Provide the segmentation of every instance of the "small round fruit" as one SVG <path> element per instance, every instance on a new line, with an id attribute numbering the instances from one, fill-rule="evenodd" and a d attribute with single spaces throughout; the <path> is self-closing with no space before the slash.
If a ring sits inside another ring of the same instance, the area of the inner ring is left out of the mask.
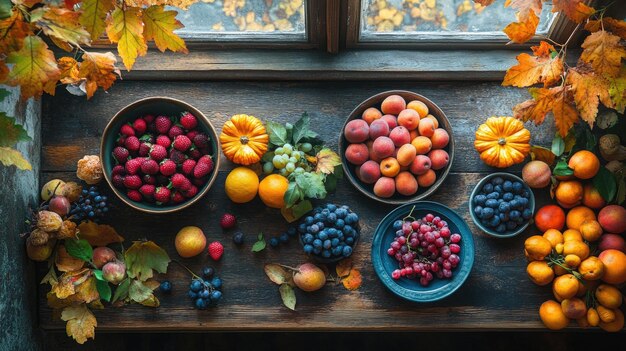
<path id="1" fill-rule="evenodd" d="M 293 277 L 294 282 L 297 287 L 304 291 L 309 292 L 315 291 L 321 289 L 325 285 L 326 281 L 326 277 L 324 271 L 315 265 L 311 263 L 306 263 L 297 267 L 297 271 L 295 273 Z"/>
<path id="2" fill-rule="evenodd" d="M 557 302 L 553 300 L 548 300 L 541 305 L 539 310 L 539 314 L 542 321 L 547 328 L 554 330 L 559 330 L 564 328 L 568 325 L 570 321 L 565 315 L 562 310 L 561 305 Z"/>
<path id="3" fill-rule="evenodd" d="M 553 248 L 557 248 L 556 247 L 557 244 L 561 244 L 564 242 L 564 238 L 562 233 L 558 230 L 554 229 L 548 229 L 542 236 L 545 238 L 551 243 Z"/>
<path id="4" fill-rule="evenodd" d="M 622 304 L 623 296 L 619 289 L 612 285 L 606 284 L 600 284 L 595 291 L 595 296 L 597 301 L 602 305 L 606 307 L 611 309 L 615 309 L 619 308 Z"/>
<path id="5" fill-rule="evenodd" d="M 582 200 L 583 196 L 583 187 L 581 182 L 577 180 L 567 180 L 563 181 L 560 181 L 556 188 L 555 193 L 555 197 L 557 201 L 562 207 L 567 208 L 571 208 L 576 206 L 580 204 Z"/>
<path id="6" fill-rule="evenodd" d="M 579 266 L 581 262 L 581 258 L 573 254 L 569 254 L 564 257 L 564 261 L 567 266 L 571 268 L 575 268 Z"/>
<path id="7" fill-rule="evenodd" d="M 565 214 L 562 208 L 556 205 L 550 204 L 542 207 L 536 212 L 534 220 L 535 220 L 535 224 L 540 231 L 544 232 L 550 229 L 562 230 L 562 229 L 565 224 Z"/>
<path id="8" fill-rule="evenodd" d="M 593 183 L 588 183 L 584 186 L 583 201 L 583 205 L 595 209 L 599 209 L 605 206 L 606 202 L 598 190 L 594 187 Z"/>
<path id="9" fill-rule="evenodd" d="M 573 319 L 577 319 L 586 316 L 587 310 L 586 305 L 584 301 L 575 297 L 570 299 L 566 299 L 561 302 L 561 307 L 563 312 L 567 318 Z"/>
<path id="10" fill-rule="evenodd" d="M 397 115 L 406 108 L 406 101 L 401 96 L 397 95 L 391 95 L 386 97 L 381 104 L 381 109 L 382 113 L 386 114 L 390 114 Z"/>
<path id="11" fill-rule="evenodd" d="M 395 182 L 393 178 L 387 177 L 380 177 L 376 182 L 373 189 L 375 195 L 382 198 L 389 198 L 395 194 Z"/>
<path id="12" fill-rule="evenodd" d="M 587 220 L 596 220 L 596 216 L 593 210 L 584 206 L 578 206 L 571 209 L 568 213 L 566 219 L 566 223 L 568 228 L 573 229 L 580 230 L 580 226 Z"/>
<path id="13" fill-rule="evenodd" d="M 588 245 L 581 241 L 575 240 L 569 240 L 564 242 L 563 251 L 563 255 L 567 255 L 572 254 L 578 256 L 582 261 L 589 256 L 590 250 Z"/>
<path id="14" fill-rule="evenodd" d="M 361 119 L 354 119 L 347 123 L 344 130 L 344 135 L 347 140 L 351 143 L 360 143 L 366 141 L 369 137 L 369 126 L 367 122 Z"/>
<path id="15" fill-rule="evenodd" d="M 555 293 L 559 296 L 564 299 L 568 299 L 576 296 L 580 284 L 577 278 L 573 275 L 568 273 L 557 277 L 554 281 L 553 285 L 553 289 Z"/>
<path id="16" fill-rule="evenodd" d="M 626 208 L 619 205 L 610 205 L 601 209 L 598 215 L 598 220 L 601 225 L 605 231 L 611 233 L 620 234 L 626 232 Z"/>
<path id="17" fill-rule="evenodd" d="M 563 240 L 564 242 L 569 241 L 577 241 L 582 242 L 583 240 L 582 234 L 578 230 L 574 229 L 568 229 L 563 232 Z"/>
<path id="18" fill-rule="evenodd" d="M 227 177 L 225 183 L 225 191 L 230 200 L 236 203 L 245 203 L 251 201 L 257 194 L 259 186 L 259 179 L 257 174 L 249 168 L 245 167 L 237 167 L 230 172 Z"/>
<path id="19" fill-rule="evenodd" d="M 522 177 L 525 183 L 526 183 L 532 188 L 543 188 L 547 186 L 551 183 L 551 176 L 552 174 L 549 165 L 542 161 L 536 160 L 528 163 L 523 167 L 522 172 Z"/>
<path id="20" fill-rule="evenodd" d="M 587 150 L 582 150 L 573 154 L 570 158 L 568 162 L 568 166 L 574 171 L 574 176 L 579 179 L 590 179 L 594 177 L 598 172 L 600 167 L 600 162 L 598 158 L 594 153 Z"/>
<path id="21" fill-rule="evenodd" d="M 56 240 L 50 239 L 43 245 L 39 245 L 35 246 L 27 240 L 26 245 L 27 256 L 32 260 L 38 262 L 42 262 L 47 260 L 51 255 L 53 251 Z"/>
<path id="22" fill-rule="evenodd" d="M 433 134 L 430 139 L 431 139 L 432 143 L 432 147 L 436 149 L 440 149 L 444 148 L 448 145 L 449 141 L 449 135 L 447 131 L 445 129 L 441 128 L 436 128 Z"/>
<path id="23" fill-rule="evenodd" d="M 43 201 L 48 201 L 53 195 L 62 193 L 63 187 L 66 183 L 62 180 L 58 179 L 54 179 L 49 181 L 42 187 L 41 192 L 41 197 Z"/>
<path id="24" fill-rule="evenodd" d="M 594 256 L 590 256 L 582 261 L 578 267 L 578 272 L 582 275 L 583 279 L 590 281 L 593 280 L 597 280 L 601 279 L 604 274 L 604 264 L 600 261 L 598 257 Z"/>
<path id="25" fill-rule="evenodd" d="M 593 242 L 599 240 L 603 233 L 602 228 L 599 223 L 595 220 L 585 220 L 580 226 L 579 230 L 582 236 L 586 241 Z"/>
<path id="26" fill-rule="evenodd" d="M 621 235 L 607 233 L 602 235 L 598 244 L 598 250 L 602 251 L 610 249 L 615 249 L 626 253 L 626 241 Z"/>
<path id="27" fill-rule="evenodd" d="M 96 247 L 93 251 L 92 263 L 99 269 L 103 267 L 107 263 L 112 261 L 116 259 L 116 255 L 114 251 L 106 246 Z"/>
<path id="28" fill-rule="evenodd" d="M 532 260 L 542 260 L 551 253 L 552 247 L 551 242 L 539 235 L 535 235 L 526 239 L 524 244 L 524 248 L 528 255 Z"/>
<path id="29" fill-rule="evenodd" d="M 200 228 L 193 226 L 186 226 L 181 229 L 177 234 L 175 238 L 175 247 L 179 255 L 184 258 L 188 258 L 196 256 L 204 251 L 204 249 L 206 246 L 206 238 L 203 232 Z"/>
<path id="30" fill-rule="evenodd" d="M 548 265 L 546 261 L 531 261 L 528 265 L 526 270 L 529 277 L 534 283 L 540 286 L 544 286 L 552 282 L 554 278 L 554 272 L 552 268 Z"/>
<path id="31" fill-rule="evenodd" d="M 125 262 L 117 261 L 112 261 L 105 264 L 102 268 L 102 276 L 106 281 L 116 285 L 123 281 L 126 276 L 126 267 L 124 263 Z"/>
<path id="32" fill-rule="evenodd" d="M 361 118 L 369 124 L 370 124 L 374 121 L 381 118 L 382 117 L 382 113 L 377 108 L 371 107 L 366 109 L 363 113 Z"/>
<path id="33" fill-rule="evenodd" d="M 67 215 L 71 209 L 71 205 L 69 200 L 64 196 L 62 196 L 56 195 L 51 198 L 49 202 L 49 210 L 54 212 L 58 214 L 63 217 Z"/>
<path id="34" fill-rule="evenodd" d="M 599 325 L 604 331 L 611 332 L 618 332 L 622 330 L 624 326 L 624 316 L 623 312 L 619 309 L 612 310 L 614 311 L 615 317 L 613 321 L 611 322 L 604 322 L 600 319 Z"/>
<path id="35" fill-rule="evenodd" d="M 260 182 L 259 187 L 259 196 L 265 205 L 272 208 L 280 208 L 284 207 L 284 196 L 287 189 L 289 185 L 289 181 L 286 177 L 276 174 L 272 174 L 267 176 Z"/>
<path id="36" fill-rule="evenodd" d="M 420 118 L 426 117 L 428 115 L 429 111 L 428 106 L 427 108 L 426 104 L 421 101 L 417 100 L 412 100 L 407 104 L 406 108 L 414 110 L 418 113 Z"/>
<path id="37" fill-rule="evenodd" d="M 608 283 L 618 285 L 626 282 L 626 254 L 620 251 L 613 249 L 602 251 L 598 257 L 602 262 L 604 264 L 605 272 L 602 278 L 602 280 Z"/>

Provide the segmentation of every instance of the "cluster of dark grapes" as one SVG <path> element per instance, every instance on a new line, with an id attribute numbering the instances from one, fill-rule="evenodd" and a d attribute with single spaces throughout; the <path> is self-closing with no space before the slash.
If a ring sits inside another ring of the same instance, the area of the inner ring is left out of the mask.
<path id="1" fill-rule="evenodd" d="M 107 196 L 101 194 L 96 186 L 92 186 L 88 189 L 83 189 L 81 195 L 77 201 L 72 204 L 69 214 L 72 220 L 76 222 L 80 222 L 87 219 L 97 221 L 98 217 L 101 217 L 109 211 L 107 200 Z"/>
<path id="2" fill-rule="evenodd" d="M 397 280 L 403 277 L 410 279 L 418 279 L 421 285 L 426 286 L 436 277 L 442 279 L 452 278 L 452 271 L 460 262 L 459 254 L 461 250 L 461 235 L 457 233 L 452 233 L 446 221 L 429 213 L 421 219 L 415 219 L 411 217 L 406 217 L 402 220 L 396 220 L 393 225 L 395 232 L 395 237 L 386 253 L 398 261 L 399 268 L 392 272 L 392 278 Z"/>
<path id="3" fill-rule="evenodd" d="M 205 267 L 203 270 L 203 278 L 197 277 L 192 280 L 189 286 L 188 295 L 192 301 L 195 308 L 202 310 L 210 306 L 214 306 L 218 303 L 222 296 L 221 288 L 222 288 L 222 279 L 215 274 L 215 270 L 211 267 Z"/>
<path id="4" fill-rule="evenodd" d="M 349 257 L 353 251 L 353 246 L 359 236 L 357 230 L 359 218 L 357 214 L 351 211 L 348 206 L 338 206 L 334 204 L 327 204 L 323 207 L 318 207 L 300 223 L 297 230 L 300 234 L 305 253 L 321 256 L 323 258 Z"/>
<path id="5" fill-rule="evenodd" d="M 296 228 L 294 227 L 289 227 L 287 230 L 278 236 L 274 236 L 269 239 L 269 242 L 270 246 L 275 248 L 279 246 L 280 244 L 284 244 L 288 243 L 290 238 L 296 236 L 297 232 Z"/>
<path id="6" fill-rule="evenodd" d="M 529 202 L 530 192 L 526 190 L 521 182 L 517 181 L 505 180 L 501 177 L 494 177 L 492 180 L 484 185 L 481 190 L 472 200 L 474 206 L 473 211 L 482 224 L 493 229 L 499 233 L 503 233 L 507 231 L 512 231 L 521 226 L 533 216 L 532 210 L 529 207 Z"/>

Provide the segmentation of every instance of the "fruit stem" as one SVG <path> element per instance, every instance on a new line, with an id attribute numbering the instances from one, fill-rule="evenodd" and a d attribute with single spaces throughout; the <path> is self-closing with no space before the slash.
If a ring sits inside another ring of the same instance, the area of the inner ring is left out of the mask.
<path id="1" fill-rule="evenodd" d="M 412 215 L 412 214 L 415 208 L 415 205 L 414 205 L 411 210 L 407 216 L 403 218 L 403 222 L 404 221 L 409 218 L 415 220 L 414 216 L 413 218 Z"/>
<path id="2" fill-rule="evenodd" d="M 278 264 L 279 266 L 290 270 L 295 272 L 299 272 L 299 270 L 300 269 L 296 268 L 289 266 L 281 264 Z"/>
<path id="3" fill-rule="evenodd" d="M 200 279 L 198 280 L 204 281 L 201 277 L 197 275 L 185 265 L 181 262 L 175 259 L 172 260 L 172 261 L 177 263 L 178 264 L 186 270 L 191 274 L 193 278 Z"/>

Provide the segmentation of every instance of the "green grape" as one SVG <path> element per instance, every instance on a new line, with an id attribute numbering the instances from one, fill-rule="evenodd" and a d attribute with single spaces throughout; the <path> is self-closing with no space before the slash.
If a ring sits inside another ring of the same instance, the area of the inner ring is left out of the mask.
<path id="1" fill-rule="evenodd" d="M 263 165 L 263 172 L 267 175 L 272 173 L 274 169 L 274 166 L 272 162 L 265 162 Z"/>
<path id="2" fill-rule="evenodd" d="M 303 143 L 301 146 L 301 150 L 305 152 L 308 152 L 312 150 L 312 145 L 309 143 Z"/>
<path id="3" fill-rule="evenodd" d="M 295 163 L 294 164 L 298 162 L 298 158 L 297 160 L 294 156 L 292 156 L 289 158 L 289 162 L 291 163 Z"/>
<path id="4" fill-rule="evenodd" d="M 297 167 L 294 171 L 295 174 L 301 174 L 305 172 L 303 168 L 301 167 Z"/>
<path id="5" fill-rule="evenodd" d="M 286 123 L 285 126 L 287 130 L 289 130 L 293 129 L 293 125 L 290 123 Z"/>
<path id="6" fill-rule="evenodd" d="M 281 155 L 284 154 L 284 149 L 283 147 L 279 147 L 277 148 L 276 148 L 274 152 L 276 156 L 277 155 Z"/>
<path id="7" fill-rule="evenodd" d="M 284 162 L 284 164 L 288 163 L 289 161 L 290 156 L 286 154 L 284 154 L 280 156 Z"/>
<path id="8" fill-rule="evenodd" d="M 300 160 L 302 156 L 301 156 L 300 152 L 296 152 L 292 153 L 292 154 L 291 158 L 295 159 L 294 163 Z"/>
<path id="9" fill-rule="evenodd" d="M 285 169 L 289 172 L 293 172 L 295 169 L 296 168 L 294 163 L 290 162 L 285 166 Z"/>
<path id="10" fill-rule="evenodd" d="M 287 162 L 283 159 L 282 155 L 275 155 L 272 161 L 274 167 L 278 169 L 280 169 L 284 168 Z"/>
<path id="11" fill-rule="evenodd" d="M 288 174 L 287 170 L 285 168 L 281 168 L 283 169 L 280 169 L 279 174 L 283 176 L 287 176 Z"/>
<path id="12" fill-rule="evenodd" d="M 282 148 L 283 148 L 285 154 L 291 155 L 293 148 L 291 144 L 287 143 L 285 144 L 284 144 Z"/>

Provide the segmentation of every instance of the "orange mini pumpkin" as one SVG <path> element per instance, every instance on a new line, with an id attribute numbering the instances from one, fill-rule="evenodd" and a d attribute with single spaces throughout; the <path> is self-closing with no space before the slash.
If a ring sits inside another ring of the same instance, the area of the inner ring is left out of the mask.
<path id="1" fill-rule="evenodd" d="M 260 161 L 261 158 L 267 150 L 269 138 L 265 127 L 261 121 L 255 117 L 243 114 L 239 114 L 231 117 L 231 119 L 224 123 L 220 137 L 219 137 L 224 155 L 230 160 L 235 163 L 243 165 L 250 165 Z"/>
<path id="2" fill-rule="evenodd" d="M 530 151 L 530 132 L 526 129 L 521 121 L 512 117 L 491 117 L 483 124 L 481 124 L 475 134 L 474 148 L 480 153 L 481 160 L 490 166 L 504 168 L 514 165 L 523 161 Z"/>

